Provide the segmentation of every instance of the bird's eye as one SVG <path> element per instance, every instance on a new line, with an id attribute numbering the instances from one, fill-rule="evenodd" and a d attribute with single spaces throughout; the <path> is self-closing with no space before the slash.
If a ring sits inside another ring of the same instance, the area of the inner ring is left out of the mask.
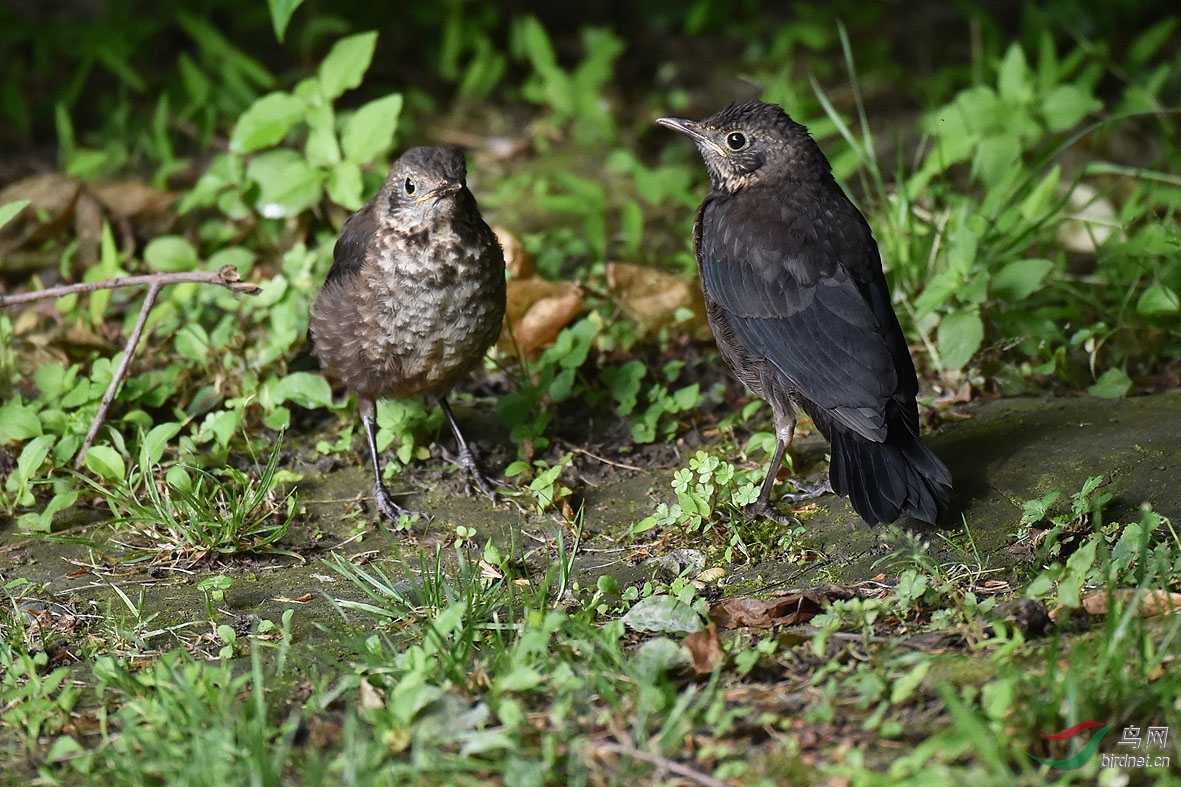
<path id="1" fill-rule="evenodd" d="M 726 136 L 726 144 L 729 149 L 733 151 L 739 151 L 747 145 L 747 138 L 740 132 L 732 132 Z"/>
<path id="2" fill-rule="evenodd" d="M 416 183 L 409 177 L 405 179 L 404 186 L 405 191 L 407 195 L 411 195 L 415 194 L 416 190 Z"/>

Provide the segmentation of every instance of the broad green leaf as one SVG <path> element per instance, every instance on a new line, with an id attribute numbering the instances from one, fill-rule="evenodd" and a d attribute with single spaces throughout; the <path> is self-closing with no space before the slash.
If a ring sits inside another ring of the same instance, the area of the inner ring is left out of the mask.
<path id="1" fill-rule="evenodd" d="M 1132 388 L 1132 381 L 1123 370 L 1114 367 L 1105 371 L 1099 378 L 1088 390 L 1091 395 L 1097 398 L 1112 399 L 1123 398 Z"/>
<path id="2" fill-rule="evenodd" d="M 178 434 L 181 428 L 181 424 L 177 422 L 169 422 L 160 424 L 151 429 L 144 438 L 143 449 L 145 458 L 149 466 L 159 463 L 161 459 L 169 441 Z"/>
<path id="3" fill-rule="evenodd" d="M 125 477 L 125 463 L 119 453 L 109 446 L 95 445 L 88 448 L 84 461 L 84 466 L 107 481 L 122 481 Z"/>
<path id="4" fill-rule="evenodd" d="M 277 41 L 283 43 L 286 30 L 292 16 L 304 0 L 268 0 L 269 9 Z"/>
<path id="5" fill-rule="evenodd" d="M 966 309 L 949 314 L 942 319 L 937 329 L 937 342 L 939 353 L 944 369 L 951 370 L 964 368 L 983 342 L 984 327 L 980 317 L 974 310 Z"/>
<path id="6" fill-rule="evenodd" d="M 927 675 L 931 661 L 925 660 L 919 662 L 909 671 L 894 682 L 891 688 L 890 703 L 895 705 L 910 698 Z"/>
<path id="7" fill-rule="evenodd" d="M 1137 304 L 1137 311 L 1144 315 L 1158 316 L 1174 314 L 1181 310 L 1181 302 L 1176 291 L 1163 284 L 1154 284 L 1142 292 Z"/>
<path id="8" fill-rule="evenodd" d="M 241 154 L 248 153 L 275 145 L 283 139 L 293 126 L 303 118 L 306 111 L 306 103 L 285 92 L 277 91 L 260 97 L 241 115 L 232 133 L 229 144 L 231 152 Z"/>
<path id="9" fill-rule="evenodd" d="M 363 181 L 360 167 L 354 161 L 344 161 L 339 164 L 329 173 L 327 185 L 328 196 L 337 204 L 349 210 L 355 211 L 361 207 L 363 203 L 362 199 Z"/>
<path id="10" fill-rule="evenodd" d="M 247 176 L 259 185 L 259 193 L 256 203 L 257 210 L 266 218 L 283 218 L 296 215 L 316 204 L 322 195 L 322 185 L 326 173 L 309 165 L 302 155 L 295 151 L 284 149 L 277 149 L 260 154 L 247 165 Z"/>
<path id="11" fill-rule="evenodd" d="M 80 493 L 75 489 L 69 489 L 53 496 L 41 512 L 33 512 L 21 515 L 18 519 L 18 527 L 22 530 L 38 532 L 51 532 L 54 515 L 59 511 L 64 510 L 74 505 Z"/>
<path id="12" fill-rule="evenodd" d="M 191 360 L 204 367 L 208 367 L 211 357 L 209 337 L 199 324 L 191 324 L 183 327 L 173 335 L 172 339 L 174 348 L 183 357 Z"/>
<path id="13" fill-rule="evenodd" d="M 518 692 L 531 690 L 542 683 L 543 677 L 536 669 L 522 665 L 517 665 L 496 677 L 493 686 L 494 693 L 507 692 Z"/>
<path id="14" fill-rule="evenodd" d="M 1033 76 L 1028 67 L 1024 51 L 1019 44 L 1013 43 L 1009 48 L 998 70 L 997 90 L 1002 101 L 1007 104 L 1021 104 L 1028 103 L 1033 97 Z"/>
<path id="15" fill-rule="evenodd" d="M 328 101 L 334 101 L 347 90 L 359 86 L 372 60 L 377 40 L 377 34 L 374 30 L 344 38 L 335 43 L 321 64 L 319 71 L 319 77 L 322 96 Z"/>
<path id="16" fill-rule="evenodd" d="M 1021 164 L 1021 148 L 1019 139 L 1010 133 L 990 135 L 981 139 L 977 148 L 974 163 L 975 170 L 982 183 L 988 186 L 994 186 Z"/>
<path id="17" fill-rule="evenodd" d="M 309 128 L 308 138 L 304 147 L 308 163 L 318 167 L 329 167 L 338 163 L 341 159 L 340 145 L 337 140 L 335 115 L 330 104 L 322 104 L 311 109 L 307 117 Z"/>
<path id="18" fill-rule="evenodd" d="M 331 387 L 322 376 L 308 372 L 295 372 L 277 380 L 268 380 L 260 393 L 260 403 L 267 408 L 290 402 L 306 408 L 329 407 L 332 402 Z"/>
<path id="19" fill-rule="evenodd" d="M 693 608 L 673 596 L 667 595 L 653 595 L 639 601 L 623 616 L 622 621 L 634 631 L 685 634 L 696 632 L 702 628 L 700 616 Z"/>
<path id="20" fill-rule="evenodd" d="M 1052 132 L 1061 132 L 1073 128 L 1089 114 L 1102 109 L 1102 102 L 1076 84 L 1062 84 L 1055 87 L 1043 100 L 1042 114 L 1048 129 Z"/>
<path id="21" fill-rule="evenodd" d="M 403 103 L 402 94 L 391 94 L 364 104 L 345 121 L 341 135 L 341 144 L 345 159 L 360 165 L 367 164 L 389 151 L 393 144 Z"/>
<path id="22" fill-rule="evenodd" d="M 27 199 L 24 199 L 0 205 L 0 227 L 6 224 L 31 202 Z"/>
<path id="23" fill-rule="evenodd" d="M 989 281 L 989 289 L 994 297 L 1010 303 L 1021 301 L 1041 287 L 1043 281 L 1053 267 L 1053 262 L 1045 259 L 1025 259 L 1011 262 L 991 277 Z"/>
<path id="24" fill-rule="evenodd" d="M 1079 607 L 1081 602 L 1081 591 L 1088 572 L 1095 561 L 1097 544 L 1095 539 L 1085 539 L 1083 544 L 1067 559 L 1065 572 L 1059 583 L 1058 590 L 1058 599 L 1065 607 L 1073 609 Z"/>
<path id="25" fill-rule="evenodd" d="M 188 240 L 180 236 L 171 235 L 158 237 L 150 241 L 145 248 L 143 254 L 144 260 L 151 269 L 168 272 L 196 270 L 199 266 L 199 257 L 197 251 Z"/>
<path id="26" fill-rule="evenodd" d="M 54 435 L 44 434 L 32 439 L 26 444 L 17 460 L 17 471 L 15 475 L 26 480 L 33 478 L 45 460 L 55 439 Z"/>
<path id="27" fill-rule="evenodd" d="M 0 406 L 0 444 L 27 440 L 42 435 L 42 425 L 36 408 L 24 404 L 18 399 L 13 399 Z"/>

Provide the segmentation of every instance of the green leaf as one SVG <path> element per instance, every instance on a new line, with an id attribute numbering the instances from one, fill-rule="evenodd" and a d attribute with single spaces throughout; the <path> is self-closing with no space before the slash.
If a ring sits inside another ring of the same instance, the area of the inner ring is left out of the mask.
<path id="1" fill-rule="evenodd" d="M 1032 99 L 1033 91 L 1033 76 L 1028 67 L 1024 51 L 1018 43 L 1012 43 L 1009 48 L 998 70 L 997 90 L 1002 101 L 1006 104 L 1022 104 L 1027 103 Z"/>
<path id="2" fill-rule="evenodd" d="M 975 310 L 964 309 L 950 314 L 942 318 L 937 331 L 937 342 L 940 357 L 944 368 L 950 370 L 963 368 L 971 359 L 982 343 L 984 334 L 984 325 Z"/>
<path id="3" fill-rule="evenodd" d="M 20 479 L 30 480 L 39 471 L 49 452 L 56 438 L 52 435 L 45 434 L 34 438 L 26 444 L 17 460 L 17 466 L 15 476 Z M 10 482 L 14 479 L 10 477 Z"/>
<path id="4" fill-rule="evenodd" d="M 327 187 L 327 192 L 330 199 L 337 204 L 349 210 L 355 211 L 363 205 L 362 197 L 363 183 L 362 174 L 359 166 L 354 161 L 344 161 L 331 170 L 328 176 Z"/>
<path id="5" fill-rule="evenodd" d="M 109 446 L 97 445 L 88 448 L 84 461 L 84 466 L 107 481 L 122 481 L 125 477 L 125 463 L 119 453 Z"/>
<path id="6" fill-rule="evenodd" d="M 151 429 L 145 437 L 143 445 L 144 457 L 149 466 L 159 463 L 167 446 L 168 442 L 180 432 L 181 424 L 176 422 L 169 422 L 160 424 Z"/>
<path id="7" fill-rule="evenodd" d="M 31 202 L 27 199 L 24 199 L 0 205 L 0 227 L 6 224 Z"/>
<path id="8" fill-rule="evenodd" d="M 1053 132 L 1061 132 L 1073 128 L 1089 114 L 1103 108 L 1102 102 L 1076 84 L 1060 84 L 1050 91 L 1043 101 L 1042 112 L 1047 128 Z"/>
<path id="9" fill-rule="evenodd" d="M 529 667 L 518 665 L 496 677 L 493 686 L 494 693 L 527 691 L 537 687 L 542 683 L 543 677 L 541 673 L 534 669 Z"/>
<path id="10" fill-rule="evenodd" d="M 330 167 L 340 162 L 341 153 L 336 134 L 336 122 L 331 104 L 322 104 L 309 110 L 307 120 L 309 128 L 308 137 L 304 148 L 308 163 L 320 167 Z"/>
<path id="11" fill-rule="evenodd" d="M 306 111 L 306 104 L 288 93 L 277 91 L 260 97 L 241 115 L 234 129 L 229 142 L 230 152 L 244 154 L 275 145 L 283 139 L 293 126 L 303 118 Z"/>
<path id="12" fill-rule="evenodd" d="M 1099 378 L 1088 390 L 1091 395 L 1097 398 L 1112 399 L 1122 398 L 1129 392 L 1133 385 L 1132 381 L 1122 369 L 1113 367 L 1105 371 Z"/>
<path id="13" fill-rule="evenodd" d="M 974 163 L 975 170 L 982 183 L 988 186 L 994 186 L 1001 182 L 1004 177 L 1012 173 L 1013 169 L 1021 165 L 1021 149 L 1020 140 L 1012 134 L 999 133 L 982 138 L 977 147 Z"/>
<path id="14" fill-rule="evenodd" d="M 27 440 L 42 435 L 42 426 L 36 408 L 24 404 L 18 399 L 13 399 L 0 406 L 0 444 Z"/>
<path id="15" fill-rule="evenodd" d="M 1144 315 L 1157 316 L 1175 314 L 1181 311 L 1181 302 L 1176 291 L 1163 284 L 1154 284 L 1142 292 L 1137 304 L 1137 311 Z"/>
<path id="16" fill-rule="evenodd" d="M 277 41 L 283 43 L 286 30 L 292 16 L 304 0 L 268 0 L 269 9 Z"/>
<path id="17" fill-rule="evenodd" d="M 403 102 L 402 94 L 391 94 L 382 98 L 371 101 L 363 105 L 345 121 L 341 136 L 341 144 L 345 159 L 361 165 L 367 164 L 388 151 L 392 147 Z"/>
<path id="18" fill-rule="evenodd" d="M 321 94 L 327 101 L 334 101 L 347 90 L 359 86 L 372 60 L 377 40 L 377 34 L 374 30 L 350 36 L 337 41 L 322 62 L 319 71 Z"/>
<path id="19" fill-rule="evenodd" d="M 331 387 L 322 376 L 308 372 L 294 372 L 278 380 L 270 379 L 265 383 L 260 394 L 260 402 L 265 409 L 289 402 L 308 408 L 329 407 L 332 403 Z"/>
<path id="20" fill-rule="evenodd" d="M 145 248 L 143 254 L 144 260 L 151 269 L 168 272 L 196 270 L 199 266 L 199 257 L 197 251 L 188 240 L 180 236 L 161 236 L 150 241 Z"/>
<path id="21" fill-rule="evenodd" d="M 1096 538 L 1088 538 L 1067 560 L 1065 573 L 1059 582 L 1058 593 L 1058 600 L 1065 606 L 1072 609 L 1080 606 L 1081 600 L 1081 593 L 1088 571 L 1094 563 L 1096 555 Z"/>
<path id="22" fill-rule="evenodd" d="M 1060 167 L 1055 165 L 1038 184 L 1030 192 L 1022 202 L 1020 208 L 1021 215 L 1030 220 L 1034 219 L 1042 215 L 1049 209 L 1060 179 Z"/>
<path id="23" fill-rule="evenodd" d="M 895 705 L 910 698 L 926 676 L 932 662 L 925 660 L 915 665 L 910 671 L 893 682 L 891 689 L 890 703 Z"/>
<path id="24" fill-rule="evenodd" d="M 257 155 L 247 166 L 247 176 L 259 185 L 259 195 L 256 202 L 256 209 L 266 218 L 284 218 L 297 215 L 315 205 L 320 200 L 325 173 L 309 165 L 297 151 L 284 149 L 277 149 Z"/>
<path id="25" fill-rule="evenodd" d="M 1009 303 L 1016 303 L 1024 299 L 1041 287 L 1043 281 L 1053 267 L 1053 262 L 1045 259 L 1024 259 L 1011 262 L 994 274 L 989 281 L 989 288 L 992 296 Z"/>
<path id="26" fill-rule="evenodd" d="M 638 601 L 621 619 L 630 628 L 636 631 L 687 634 L 699 631 L 702 627 L 700 616 L 691 606 L 670 595 L 654 595 Z"/>

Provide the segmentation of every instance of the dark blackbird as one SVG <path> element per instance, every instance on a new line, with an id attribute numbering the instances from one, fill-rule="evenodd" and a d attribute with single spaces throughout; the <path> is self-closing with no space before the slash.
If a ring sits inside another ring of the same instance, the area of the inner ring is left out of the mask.
<path id="1" fill-rule="evenodd" d="M 459 449 L 457 464 L 465 472 L 469 490 L 472 478 L 486 494 L 494 495 L 461 432 L 445 397 L 455 384 L 479 362 L 499 334 L 506 305 L 504 257 L 495 235 L 482 218 L 466 182 L 464 154 L 456 147 L 414 147 L 398 158 L 379 193 L 346 221 L 334 249 L 334 262 L 309 317 L 316 353 L 324 370 L 358 397 L 358 412 L 364 426 L 375 475 L 373 491 L 378 514 L 393 519 L 408 511 L 394 502 L 383 484 L 375 437 L 376 400 L 427 395 L 436 396 L 455 434 Z"/>
<path id="2" fill-rule="evenodd" d="M 948 469 L 919 439 L 916 372 L 893 308 L 877 246 L 865 219 L 832 177 L 830 164 L 808 132 L 777 106 L 756 101 L 733 105 L 700 122 L 664 117 L 656 122 L 691 138 L 700 149 L 713 185 L 699 210 L 694 231 L 694 246 L 710 321 L 721 355 L 741 382 L 772 407 L 778 444 L 760 494 L 750 512 L 784 520 L 770 509 L 770 496 L 796 421 L 794 407 L 802 408 L 831 443 L 830 484 L 835 493 L 849 497 L 856 512 L 870 524 L 891 523 L 904 513 L 934 524 L 946 508 L 952 480 Z"/>

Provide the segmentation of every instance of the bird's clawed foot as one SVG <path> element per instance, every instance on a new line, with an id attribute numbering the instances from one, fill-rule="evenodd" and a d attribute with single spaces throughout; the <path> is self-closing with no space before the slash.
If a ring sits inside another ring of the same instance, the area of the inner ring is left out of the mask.
<path id="1" fill-rule="evenodd" d="M 495 504 L 499 502 L 496 490 L 497 483 L 487 478 L 474 455 L 466 444 L 461 444 L 458 456 L 451 456 L 446 449 L 442 449 L 443 457 L 455 464 L 463 472 L 465 493 L 469 496 L 473 494 L 473 480 L 483 494 Z"/>
<path id="2" fill-rule="evenodd" d="M 796 527 L 802 524 L 799 519 L 791 515 L 782 514 L 774 510 L 769 503 L 760 499 L 746 508 L 745 513 L 749 518 L 765 517 L 773 521 L 782 526 L 789 527 Z"/>
<path id="3" fill-rule="evenodd" d="M 380 483 L 376 483 L 373 490 L 374 502 L 379 517 L 387 519 L 396 524 L 405 516 L 415 520 L 426 520 L 426 513 L 405 508 L 394 501 L 385 486 Z"/>
<path id="4" fill-rule="evenodd" d="M 826 477 L 823 481 L 813 485 L 805 484 L 796 479 L 792 479 L 792 483 L 799 491 L 795 493 L 790 493 L 781 495 L 780 499 L 795 503 L 812 500 L 825 494 L 835 494 L 831 484 L 831 479 Z"/>

